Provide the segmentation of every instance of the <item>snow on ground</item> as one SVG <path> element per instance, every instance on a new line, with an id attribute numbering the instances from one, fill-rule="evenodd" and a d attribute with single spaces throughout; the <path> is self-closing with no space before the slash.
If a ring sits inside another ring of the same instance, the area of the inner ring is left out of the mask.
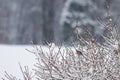
<path id="1" fill-rule="evenodd" d="M 30 69 L 33 69 L 34 68 L 35 58 L 34 54 L 31 53 L 24 49 L 28 49 L 31 50 L 34 48 L 31 46 L 22 46 L 8 45 L 0 45 L 0 80 L 4 75 L 4 71 L 8 71 L 7 72 L 16 76 L 19 78 L 23 77 L 22 76 L 19 65 L 19 62 L 23 68 L 24 66 L 28 65 Z"/>
<path id="2" fill-rule="evenodd" d="M 24 66 L 28 66 L 30 70 L 30 71 L 35 68 L 34 65 L 36 63 L 35 56 L 32 52 L 31 54 L 29 51 L 26 50 L 34 51 L 36 49 L 31 45 L 27 46 L 13 45 L 0 45 L 0 80 L 3 76 L 4 77 L 5 72 L 3 71 L 7 71 L 9 74 L 13 74 L 12 75 L 17 77 L 18 78 L 22 78 L 22 75 L 19 65 L 19 62 L 24 70 Z M 42 50 L 46 53 L 46 52 L 50 52 L 49 51 L 48 47 L 42 46 Z M 51 48 L 54 48 L 54 52 L 57 52 L 59 50 L 57 46 L 56 48 L 55 45 L 52 45 Z M 65 48 L 66 47 L 62 47 L 61 52 L 64 52 Z"/>

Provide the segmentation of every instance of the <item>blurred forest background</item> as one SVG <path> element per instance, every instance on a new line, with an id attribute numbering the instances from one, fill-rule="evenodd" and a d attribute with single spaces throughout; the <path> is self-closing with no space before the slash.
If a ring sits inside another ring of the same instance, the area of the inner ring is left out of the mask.
<path id="1" fill-rule="evenodd" d="M 93 35 L 97 36 L 97 39 L 100 40 L 101 38 L 101 36 L 100 35 L 105 33 L 105 31 L 102 25 L 98 23 L 97 18 L 99 17 L 103 17 L 101 18 L 105 19 L 106 13 L 105 4 L 105 0 L 0 0 L 0 43 L 3 44 L 30 44 L 30 41 L 33 41 L 34 44 L 42 44 L 46 41 L 50 42 L 52 41 L 56 43 L 56 44 L 60 44 L 62 42 L 68 44 L 75 40 L 74 35 L 76 34 L 75 29 L 76 18 L 78 20 L 79 32 L 79 33 L 84 35 L 84 30 L 85 28 L 89 28 Z M 111 9 L 110 7 L 111 14 L 114 20 L 118 19 L 120 11 L 120 0 L 111 0 Z M 118 31 L 120 27 L 118 25 Z"/>

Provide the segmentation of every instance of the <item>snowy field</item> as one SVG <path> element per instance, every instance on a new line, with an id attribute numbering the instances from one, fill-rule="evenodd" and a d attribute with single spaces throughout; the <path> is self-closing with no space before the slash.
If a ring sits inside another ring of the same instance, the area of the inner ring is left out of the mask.
<path id="1" fill-rule="evenodd" d="M 0 79 L 1 80 L 1 77 L 5 76 L 4 75 L 4 71 L 8 71 L 7 72 L 16 76 L 19 78 L 22 77 L 21 70 L 20 72 L 19 62 L 23 68 L 25 66 L 28 65 L 30 69 L 33 69 L 34 68 L 35 58 L 34 54 L 31 53 L 24 49 L 28 49 L 31 50 L 34 48 L 31 46 L 22 46 L 8 45 L 0 45 Z"/>
<path id="2" fill-rule="evenodd" d="M 36 58 L 34 54 L 29 52 L 30 51 L 26 51 L 28 50 L 32 51 L 36 49 L 31 45 L 27 46 L 13 45 L 0 45 L 0 80 L 3 76 L 4 78 L 5 71 L 7 71 L 7 73 L 12 74 L 12 75 L 17 77 L 18 79 L 23 77 L 22 76 L 22 74 L 19 66 L 19 62 L 24 70 L 24 66 L 28 66 L 30 70 L 30 71 L 35 68 L 34 65 L 37 61 L 34 59 Z M 46 52 L 50 52 L 49 51 L 48 47 L 42 46 L 42 50 L 46 53 Z M 51 48 L 55 47 L 54 50 L 56 52 L 59 50 L 57 46 L 56 48 L 55 45 L 51 45 L 53 46 Z M 66 47 L 62 47 L 61 51 L 63 51 L 65 48 Z"/>

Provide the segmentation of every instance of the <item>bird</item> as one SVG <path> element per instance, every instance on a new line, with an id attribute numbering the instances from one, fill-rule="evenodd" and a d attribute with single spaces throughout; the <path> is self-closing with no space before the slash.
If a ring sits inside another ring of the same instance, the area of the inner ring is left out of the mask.
<path id="1" fill-rule="evenodd" d="M 80 51 L 76 49 L 76 54 L 80 56 L 81 55 L 82 55 L 84 54 Z"/>

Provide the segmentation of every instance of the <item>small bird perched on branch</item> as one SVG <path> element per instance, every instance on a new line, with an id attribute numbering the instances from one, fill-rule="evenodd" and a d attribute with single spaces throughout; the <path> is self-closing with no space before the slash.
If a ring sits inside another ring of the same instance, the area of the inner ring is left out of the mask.
<path id="1" fill-rule="evenodd" d="M 77 50 L 76 49 L 76 54 L 80 56 L 80 55 L 84 55 L 83 54 L 81 51 Z"/>

